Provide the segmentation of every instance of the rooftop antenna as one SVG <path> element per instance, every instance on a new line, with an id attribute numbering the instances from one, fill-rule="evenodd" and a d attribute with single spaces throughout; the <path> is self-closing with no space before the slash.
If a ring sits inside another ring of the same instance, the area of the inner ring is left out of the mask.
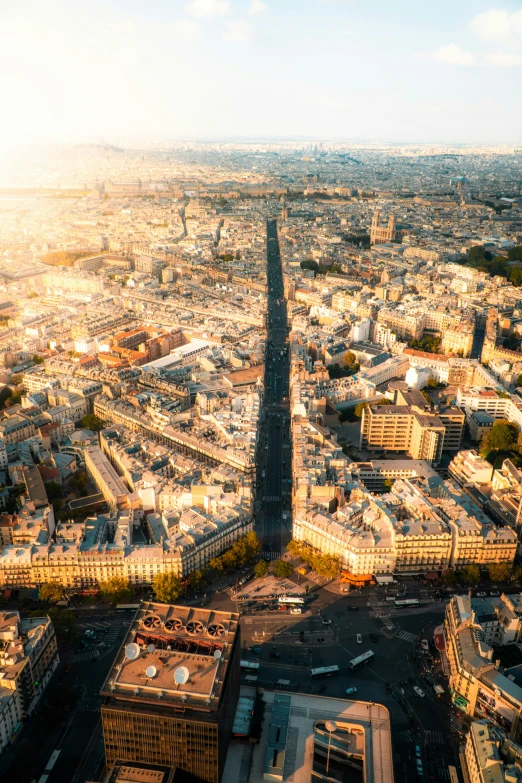
<path id="1" fill-rule="evenodd" d="M 174 672 L 174 680 L 177 685 L 184 685 L 188 682 L 190 674 L 188 668 L 184 666 L 179 666 Z"/>
<path id="2" fill-rule="evenodd" d="M 132 661 L 137 659 L 140 653 L 140 649 L 137 643 L 129 643 L 125 648 L 125 654 L 128 660 Z"/>

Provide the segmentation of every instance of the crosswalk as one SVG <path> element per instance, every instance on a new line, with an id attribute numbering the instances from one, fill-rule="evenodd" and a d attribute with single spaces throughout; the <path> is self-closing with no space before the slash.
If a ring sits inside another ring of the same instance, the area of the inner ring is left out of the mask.
<path id="1" fill-rule="evenodd" d="M 99 657 L 95 648 L 90 650 L 86 650 L 74 654 L 68 659 L 68 663 L 72 664 L 85 662 L 95 657 Z"/>
<path id="2" fill-rule="evenodd" d="M 395 638 L 399 638 L 407 642 L 412 643 L 417 639 L 416 635 L 410 632 L 399 630 L 396 635 Z"/>
<path id="3" fill-rule="evenodd" d="M 281 498 L 280 495 L 269 495 L 271 496 L 265 495 L 263 499 L 267 502 L 276 502 L 280 501 Z"/>
<path id="4" fill-rule="evenodd" d="M 451 714 L 450 719 L 451 730 L 456 733 L 461 732 L 467 733 L 468 727 L 464 721 L 457 715 Z"/>
<path id="5" fill-rule="evenodd" d="M 99 712 L 101 708 L 101 698 L 98 696 L 85 696 L 82 700 L 79 705 L 78 710 L 82 712 Z"/>
<path id="6" fill-rule="evenodd" d="M 397 743 L 410 743 L 413 741 L 412 730 L 401 730 L 403 731 L 394 732 L 393 734 L 394 738 Z"/>
<path id="7" fill-rule="evenodd" d="M 438 730 L 426 730 L 426 740 L 431 744 L 436 744 L 445 745 L 448 741 L 448 735 Z"/>
<path id="8" fill-rule="evenodd" d="M 278 551 L 271 550 L 269 551 L 265 551 L 261 553 L 261 557 L 266 560 L 275 560 L 280 559 L 281 553 Z"/>

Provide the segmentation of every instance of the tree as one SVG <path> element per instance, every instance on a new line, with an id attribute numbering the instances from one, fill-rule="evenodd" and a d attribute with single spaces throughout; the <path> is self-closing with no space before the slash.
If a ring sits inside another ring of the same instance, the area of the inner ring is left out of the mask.
<path id="1" fill-rule="evenodd" d="M 518 377 L 517 381 L 517 385 L 518 387 L 522 386 L 522 375 L 521 373 Z"/>
<path id="2" fill-rule="evenodd" d="M 310 260 L 305 260 L 300 263 L 300 267 L 303 269 L 308 270 L 313 270 L 316 274 L 319 270 L 319 265 L 316 261 Z"/>
<path id="3" fill-rule="evenodd" d="M 368 407 L 368 403 L 358 403 L 355 407 L 354 411 L 356 416 L 359 418 L 361 418 L 363 414 L 363 410 Z"/>
<path id="4" fill-rule="evenodd" d="M 38 595 L 40 601 L 48 601 L 52 603 L 56 603 L 63 599 L 63 587 L 60 583 L 56 582 L 49 582 L 44 584 L 40 587 Z"/>
<path id="5" fill-rule="evenodd" d="M 23 376 L 20 374 L 13 374 L 10 379 L 10 382 L 14 385 L 20 385 L 23 381 Z"/>
<path id="6" fill-rule="evenodd" d="M 224 570 L 224 566 L 222 562 L 222 557 L 217 557 L 210 560 L 209 565 L 212 570 L 218 575 L 222 574 Z"/>
<path id="7" fill-rule="evenodd" d="M 438 385 L 437 381 L 433 378 L 429 378 L 426 385 L 427 387 L 428 388 L 435 389 L 439 386 Z"/>
<path id="8" fill-rule="evenodd" d="M 188 578 L 188 583 L 192 590 L 196 592 L 200 589 L 203 584 L 204 580 L 202 572 L 198 570 L 193 571 Z"/>
<path id="9" fill-rule="evenodd" d="M 488 566 L 488 571 L 491 581 L 496 582 L 505 582 L 509 580 L 511 575 L 511 565 L 507 563 L 493 563 Z"/>
<path id="10" fill-rule="evenodd" d="M 54 627 L 57 639 L 59 643 L 73 643 L 79 636 L 76 618 L 74 612 L 66 609 L 64 610 L 53 608 L 48 611 L 48 615 L 52 622 Z M 37 612 L 34 614 L 40 616 L 42 612 Z"/>
<path id="11" fill-rule="evenodd" d="M 508 249 L 508 257 L 510 261 L 522 261 L 522 245 L 521 245 Z"/>
<path id="12" fill-rule="evenodd" d="M 301 543 L 293 539 L 287 544 L 287 550 L 291 555 L 292 557 L 296 558 L 300 557 L 302 547 Z"/>
<path id="13" fill-rule="evenodd" d="M 39 365 L 44 363 L 45 359 L 36 354 L 32 357 L 32 361 L 36 364 Z"/>
<path id="14" fill-rule="evenodd" d="M 480 449 L 482 456 L 488 460 L 492 452 L 501 451 L 508 451 L 516 442 L 518 434 L 518 428 L 513 424 L 506 420 L 498 420 L 484 437 L 481 442 Z"/>
<path id="15" fill-rule="evenodd" d="M 467 261 L 473 263 L 480 263 L 484 261 L 485 255 L 485 250 L 483 245 L 477 245 L 468 249 L 467 254 Z"/>
<path id="16" fill-rule="evenodd" d="M 471 586 L 476 586 L 480 581 L 480 571 L 478 565 L 469 565 L 462 568 L 461 572 L 461 576 L 464 581 Z"/>
<path id="17" fill-rule="evenodd" d="M 347 351 L 347 352 L 344 359 L 346 366 L 350 367 L 354 366 L 357 362 L 357 359 L 355 355 L 352 351 Z"/>
<path id="18" fill-rule="evenodd" d="M 183 584 L 177 575 L 171 571 L 166 573 L 160 573 L 156 574 L 153 580 L 153 590 L 157 601 L 170 604 L 175 603 L 183 593 Z"/>
<path id="19" fill-rule="evenodd" d="M 443 577 L 444 582 L 447 586 L 454 587 L 456 584 L 456 577 L 455 573 L 453 569 L 449 569 L 444 572 Z"/>
<path id="20" fill-rule="evenodd" d="M 132 598 L 133 594 L 133 588 L 129 581 L 123 577 L 117 576 L 113 576 L 106 580 L 99 582 L 100 591 L 105 599 L 113 603 L 123 602 Z"/>
<path id="21" fill-rule="evenodd" d="M 101 431 L 104 427 L 104 423 L 99 417 L 94 414 L 87 414 L 82 418 L 80 423 L 83 428 L 89 429 L 95 432 Z"/>
<path id="22" fill-rule="evenodd" d="M 254 567 L 254 576 L 257 578 L 261 578 L 265 577 L 268 572 L 269 568 L 268 563 L 264 560 L 259 560 Z"/>
<path id="23" fill-rule="evenodd" d="M 279 560 L 274 561 L 273 568 L 274 575 L 280 578 L 287 578 L 293 575 L 293 569 L 291 565 L 287 562 L 283 560 L 279 559 Z"/>

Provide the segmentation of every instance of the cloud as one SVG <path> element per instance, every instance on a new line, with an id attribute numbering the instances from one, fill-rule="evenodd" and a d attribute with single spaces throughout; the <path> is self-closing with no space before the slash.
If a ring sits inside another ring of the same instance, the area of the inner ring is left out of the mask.
<path id="1" fill-rule="evenodd" d="M 187 12 L 193 16 L 200 18 L 220 16 L 228 15 L 231 10 L 230 3 L 226 0 L 191 0 L 185 7 Z"/>
<path id="2" fill-rule="evenodd" d="M 433 56 L 440 61 L 450 65 L 463 66 L 473 66 L 475 62 L 474 58 L 471 52 L 465 51 L 453 43 L 441 47 L 434 52 Z"/>
<path id="3" fill-rule="evenodd" d="M 491 10 L 475 16 L 470 25 L 471 29 L 482 41 L 499 45 L 509 48 L 517 48 L 522 47 L 522 9 L 512 14 L 504 10 Z"/>
<path id="4" fill-rule="evenodd" d="M 490 65 L 500 68 L 505 68 L 522 67 L 522 54 L 511 53 L 499 51 L 491 52 L 486 55 L 486 62 Z"/>
<path id="5" fill-rule="evenodd" d="M 266 4 L 263 0 L 251 0 L 249 11 L 249 15 L 253 16 L 259 13 L 264 12 L 268 10 L 268 6 Z"/>
<path id="6" fill-rule="evenodd" d="M 224 40 L 235 42 L 245 42 L 251 40 L 253 37 L 253 26 L 248 20 L 232 20 L 227 22 L 227 29 L 223 36 Z"/>

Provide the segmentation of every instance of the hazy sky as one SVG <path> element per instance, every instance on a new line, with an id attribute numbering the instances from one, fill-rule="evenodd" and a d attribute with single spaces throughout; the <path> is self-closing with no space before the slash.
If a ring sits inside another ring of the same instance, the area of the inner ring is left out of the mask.
<path id="1" fill-rule="evenodd" d="M 0 148 L 10 142 L 91 141 L 101 138 L 115 143 L 136 138 L 293 137 L 403 141 L 522 142 L 522 3 L 500 0 L 501 5 L 473 0 L 153 0 L 0 0 L 0 90 L 3 110 L 0 116 Z"/>

